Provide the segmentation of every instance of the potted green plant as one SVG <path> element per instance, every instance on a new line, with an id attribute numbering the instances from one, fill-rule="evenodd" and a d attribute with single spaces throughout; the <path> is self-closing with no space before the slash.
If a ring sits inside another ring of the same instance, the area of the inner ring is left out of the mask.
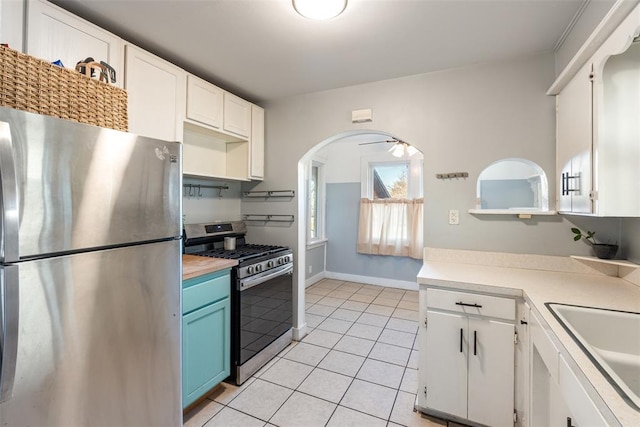
<path id="1" fill-rule="evenodd" d="M 610 259 L 614 258 L 618 250 L 618 244 L 603 243 L 599 243 L 594 239 L 595 232 L 591 231 L 587 231 L 584 235 L 581 230 L 577 228 L 571 228 L 571 230 L 574 234 L 574 241 L 578 241 L 581 239 L 583 239 L 592 246 L 594 252 L 597 257 L 601 259 Z"/>

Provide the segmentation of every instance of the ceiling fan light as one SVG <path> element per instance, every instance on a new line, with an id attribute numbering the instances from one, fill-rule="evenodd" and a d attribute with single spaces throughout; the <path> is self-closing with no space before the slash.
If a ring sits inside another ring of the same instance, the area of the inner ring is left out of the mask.
<path id="1" fill-rule="evenodd" d="M 292 0 L 294 9 L 302 16 L 310 19 L 319 20 L 325 20 L 333 18 L 342 13 L 345 9 L 347 4 L 347 0 Z"/>

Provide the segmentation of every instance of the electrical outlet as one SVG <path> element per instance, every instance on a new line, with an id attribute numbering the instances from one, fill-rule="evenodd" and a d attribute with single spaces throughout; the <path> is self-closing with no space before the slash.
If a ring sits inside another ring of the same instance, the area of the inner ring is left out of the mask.
<path id="1" fill-rule="evenodd" d="M 308 273 L 311 274 L 312 272 L 312 265 L 309 265 L 308 268 Z"/>
<path id="2" fill-rule="evenodd" d="M 459 211 L 457 210 L 452 210 L 449 210 L 449 224 L 452 225 L 459 225 Z"/>

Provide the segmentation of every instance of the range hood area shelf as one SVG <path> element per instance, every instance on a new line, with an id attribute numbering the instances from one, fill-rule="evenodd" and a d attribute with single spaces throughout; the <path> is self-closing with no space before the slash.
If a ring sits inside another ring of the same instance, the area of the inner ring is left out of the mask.
<path id="1" fill-rule="evenodd" d="M 241 181 L 249 181 L 249 144 L 247 140 L 216 132 L 212 130 L 185 122 L 184 127 L 183 160 L 183 174 L 187 176 L 211 178 L 231 179 Z"/>
<path id="2" fill-rule="evenodd" d="M 290 223 L 294 222 L 294 215 L 270 214 L 245 214 L 242 219 L 246 221 L 259 222 L 283 222 Z"/>
<path id="3" fill-rule="evenodd" d="M 265 191 L 247 191 L 243 193 L 243 198 L 257 198 L 261 199 L 272 198 L 293 198 L 295 195 L 295 190 L 270 190 Z"/>

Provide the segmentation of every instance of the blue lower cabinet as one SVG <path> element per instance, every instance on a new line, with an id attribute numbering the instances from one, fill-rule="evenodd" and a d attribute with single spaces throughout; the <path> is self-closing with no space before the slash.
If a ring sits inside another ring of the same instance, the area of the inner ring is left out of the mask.
<path id="1" fill-rule="evenodd" d="M 230 309 L 229 286 L 229 272 L 227 269 L 223 274 L 215 273 L 188 280 L 183 283 L 183 307 L 200 307 L 183 315 L 182 358 L 182 381 L 183 407 L 186 407 L 201 397 L 230 374 Z M 198 305 L 188 299 L 193 299 L 194 295 L 205 296 Z M 220 287 L 226 291 L 220 293 Z"/>

